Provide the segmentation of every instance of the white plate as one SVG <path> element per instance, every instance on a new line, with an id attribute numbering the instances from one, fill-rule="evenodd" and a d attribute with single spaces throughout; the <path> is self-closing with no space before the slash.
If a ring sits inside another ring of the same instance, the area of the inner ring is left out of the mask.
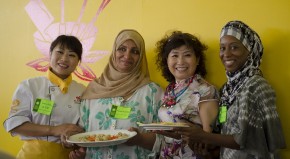
<path id="1" fill-rule="evenodd" d="M 136 135 L 137 133 L 134 131 L 130 131 L 122 129 L 117 129 L 115 130 L 100 130 L 89 132 L 77 134 L 70 136 L 67 140 L 68 143 L 72 143 L 82 147 L 100 147 L 116 145 L 121 144 L 125 142 L 129 139 Z M 128 134 L 129 136 L 128 138 L 116 139 L 104 141 L 93 141 L 95 142 L 87 141 L 80 141 L 80 138 L 88 135 L 99 134 L 111 135 L 115 135 L 119 133 L 119 132 Z"/>
<path id="2" fill-rule="evenodd" d="M 176 127 L 189 127 L 188 125 L 177 123 L 179 124 L 167 124 L 169 125 L 162 123 L 151 123 L 149 124 L 137 123 L 139 127 L 141 127 L 146 130 L 171 130 Z"/>

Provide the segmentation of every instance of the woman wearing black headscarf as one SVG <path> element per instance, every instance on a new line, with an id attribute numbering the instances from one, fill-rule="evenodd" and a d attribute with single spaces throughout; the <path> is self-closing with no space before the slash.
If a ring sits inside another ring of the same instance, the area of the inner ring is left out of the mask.
<path id="1" fill-rule="evenodd" d="M 274 159 L 279 158 L 277 150 L 285 147 L 285 142 L 279 117 L 276 108 L 276 97 L 275 92 L 263 76 L 259 67 L 261 62 L 263 51 L 263 46 L 258 34 L 243 22 L 239 21 L 230 21 L 222 28 L 220 39 L 220 58 L 225 68 L 228 81 L 224 85 L 221 90 L 220 110 L 218 119 L 221 126 L 221 134 L 206 133 L 197 127 L 193 127 L 186 129 L 178 129 L 177 131 L 181 134 L 189 137 L 189 140 L 194 143 L 197 142 L 221 146 L 220 159 Z"/>

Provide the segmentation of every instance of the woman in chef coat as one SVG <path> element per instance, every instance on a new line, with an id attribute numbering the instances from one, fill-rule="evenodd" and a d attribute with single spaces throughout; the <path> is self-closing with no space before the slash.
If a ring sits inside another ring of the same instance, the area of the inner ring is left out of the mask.
<path id="1" fill-rule="evenodd" d="M 75 36 L 60 35 L 51 43 L 50 50 L 50 66 L 47 72 L 46 76 L 38 77 L 27 79 L 21 82 L 14 93 L 12 100 L 11 109 L 8 117 L 3 124 L 5 128 L 12 136 L 19 135 L 24 142 L 22 147 L 17 156 L 17 158 L 26 159 L 52 159 L 50 158 L 64 159 L 68 158 L 68 155 L 71 150 L 61 143 L 61 138 L 64 138 L 64 134 L 69 131 L 81 132 L 84 130 L 77 125 L 80 117 L 79 113 L 80 101 L 80 97 L 85 88 L 82 84 L 78 83 L 72 79 L 72 73 L 76 68 L 81 59 L 82 53 L 82 44 Z"/>

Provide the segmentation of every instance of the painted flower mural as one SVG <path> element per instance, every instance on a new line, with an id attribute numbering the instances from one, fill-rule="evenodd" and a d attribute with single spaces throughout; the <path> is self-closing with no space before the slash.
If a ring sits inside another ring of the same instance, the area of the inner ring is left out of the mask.
<path id="1" fill-rule="evenodd" d="M 49 67 L 49 48 L 52 41 L 58 36 L 62 34 L 71 35 L 78 37 L 81 42 L 83 46 L 83 50 L 82 61 L 78 67 L 74 72 L 75 75 L 82 80 L 89 81 L 93 80 L 96 76 L 87 64 L 89 63 L 93 63 L 101 59 L 104 55 L 108 54 L 108 51 L 95 50 L 91 50 L 92 47 L 96 39 L 98 30 L 94 25 L 99 15 L 111 0 L 103 0 L 97 11 L 96 15 L 93 18 L 89 23 L 82 23 L 81 20 L 87 4 L 87 0 L 84 0 L 81 9 L 80 14 L 76 22 L 65 22 L 64 17 L 64 0 L 60 0 L 61 18 L 61 22 L 55 22 L 53 17 L 44 4 L 41 0 L 30 0 L 28 4 L 24 7 L 26 11 L 38 30 L 34 34 L 34 42 L 37 48 L 43 56 L 42 58 L 36 59 L 27 63 L 27 65 L 35 69 L 35 70 L 45 72 Z"/>

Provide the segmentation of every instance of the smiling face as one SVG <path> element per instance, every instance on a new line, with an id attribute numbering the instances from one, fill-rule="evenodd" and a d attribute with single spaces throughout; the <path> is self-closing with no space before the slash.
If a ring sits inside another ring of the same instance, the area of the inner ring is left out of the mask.
<path id="1" fill-rule="evenodd" d="M 168 55 L 167 61 L 168 67 L 170 71 L 175 78 L 176 81 L 178 81 L 189 78 L 195 74 L 195 71 L 199 61 L 196 57 L 194 51 L 186 46 L 187 45 L 183 45 L 177 48 L 173 49 L 172 49 Z"/>
<path id="2" fill-rule="evenodd" d="M 61 47 L 61 45 L 57 45 L 52 51 L 51 53 L 50 60 L 50 67 L 52 68 L 52 72 L 56 75 L 62 79 L 66 79 L 75 69 L 78 64 L 79 60 L 78 56 L 75 52 L 68 49 L 66 48 L 68 47 Z"/>
<path id="3" fill-rule="evenodd" d="M 246 48 L 239 40 L 232 36 L 228 35 L 224 36 L 220 39 L 220 58 L 227 72 L 235 72 L 240 69 L 244 65 L 247 60 L 249 53 L 249 52 Z"/>
<path id="4" fill-rule="evenodd" d="M 115 60 L 116 66 L 115 66 L 118 71 L 127 73 L 133 70 L 137 64 L 139 60 L 140 56 L 140 52 L 133 40 L 126 40 L 126 41 L 117 48 L 116 47 L 115 58 L 116 56 Z"/>

